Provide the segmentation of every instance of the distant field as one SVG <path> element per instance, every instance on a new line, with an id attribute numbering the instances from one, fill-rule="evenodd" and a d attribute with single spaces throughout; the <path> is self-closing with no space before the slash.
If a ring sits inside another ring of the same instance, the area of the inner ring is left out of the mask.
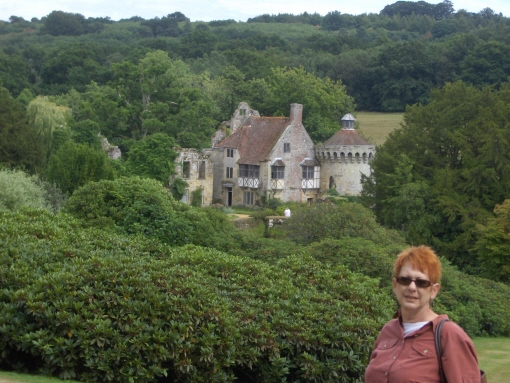
<path id="1" fill-rule="evenodd" d="M 358 123 L 359 129 L 363 136 L 371 142 L 377 145 L 381 145 L 386 139 L 390 132 L 400 127 L 400 125 L 403 120 L 403 113 L 389 113 L 367 112 L 356 112 L 355 117 Z"/>

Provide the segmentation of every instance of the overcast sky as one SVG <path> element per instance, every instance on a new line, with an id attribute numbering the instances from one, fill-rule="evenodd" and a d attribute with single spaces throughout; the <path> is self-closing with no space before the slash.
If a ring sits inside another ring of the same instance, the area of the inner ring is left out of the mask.
<path id="1" fill-rule="evenodd" d="M 205 21 L 233 19 L 237 21 L 245 21 L 249 18 L 264 14 L 273 14 L 284 13 L 299 14 L 304 12 L 317 13 L 324 15 L 332 11 L 338 11 L 345 14 L 379 13 L 386 5 L 395 3 L 397 0 L 318 0 L 314 1 L 306 0 L 254 0 L 250 1 L 232 0 L 91 0 L 85 1 L 75 0 L 0 0 L 0 20 L 8 20 L 11 15 L 20 16 L 27 20 L 44 17 L 55 10 L 73 13 L 79 13 L 86 17 L 104 17 L 109 16 L 113 21 L 134 16 L 140 16 L 146 19 L 165 16 L 170 13 L 180 11 L 193 21 Z M 487 7 L 510 18 L 510 0 L 452 0 L 455 10 L 463 9 L 476 13 Z M 430 0 L 429 3 L 436 4 L 442 1 Z"/>

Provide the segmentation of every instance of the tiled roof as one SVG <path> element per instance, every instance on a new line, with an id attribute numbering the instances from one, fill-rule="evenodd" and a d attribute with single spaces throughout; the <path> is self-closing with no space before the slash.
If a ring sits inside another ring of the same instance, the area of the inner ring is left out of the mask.
<path id="1" fill-rule="evenodd" d="M 341 129 L 334 135 L 323 144 L 324 146 L 343 145 L 373 145 L 368 141 L 361 136 L 356 130 L 350 129 Z"/>
<path id="2" fill-rule="evenodd" d="M 290 123 L 290 118 L 286 117 L 261 117 L 251 116 L 246 119 L 241 127 L 232 134 L 217 145 L 217 147 L 230 148 L 236 148 L 241 156 L 237 163 L 258 165 L 260 161 L 266 160 L 276 143 Z"/>

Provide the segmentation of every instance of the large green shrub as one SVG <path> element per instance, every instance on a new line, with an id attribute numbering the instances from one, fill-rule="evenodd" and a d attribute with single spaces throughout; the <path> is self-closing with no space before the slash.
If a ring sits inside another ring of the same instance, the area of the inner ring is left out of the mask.
<path id="1" fill-rule="evenodd" d="M 66 193 L 72 194 L 78 188 L 92 181 L 98 181 L 102 179 L 114 179 L 114 170 L 110 167 L 108 157 L 104 151 L 95 149 L 85 144 L 77 144 L 70 140 L 62 145 L 50 158 L 48 163 L 47 174 L 49 181 L 56 184 Z"/>
<path id="2" fill-rule="evenodd" d="M 32 176 L 20 170 L 1 169 L 0 172 L 0 210 L 9 210 L 13 211 L 23 207 L 27 207 L 45 209 L 51 211 L 58 212 L 64 204 L 65 199 L 61 191 L 55 186 L 47 182 L 41 181 L 36 175 Z"/>
<path id="3" fill-rule="evenodd" d="M 441 289 L 434 303 L 434 310 L 439 313 L 446 313 L 466 331 L 472 336 L 501 335 L 510 336 L 510 307 L 499 302 L 508 302 L 510 298 L 510 287 L 503 284 L 472 276 L 461 272 L 443 258 L 443 276 L 441 282 Z M 333 240 L 327 239 L 303 248 L 302 253 L 310 255 L 322 262 L 335 265 L 340 264 L 347 266 L 351 270 L 380 280 L 380 286 L 392 297 L 391 282 L 393 275 L 393 264 L 396 256 L 403 248 L 396 245 L 384 248 L 366 239 L 346 237 L 340 240 Z M 395 301 L 394 309 L 398 308 Z"/>
<path id="4" fill-rule="evenodd" d="M 194 208 L 173 199 L 171 195 L 157 180 L 137 177 L 122 177 L 113 181 L 103 180 L 99 182 L 91 182 L 75 192 L 67 202 L 65 210 L 81 220 L 88 226 L 107 227 L 115 227 L 118 231 L 128 234 L 141 234 L 152 237 L 171 245 L 195 244 L 225 250 L 234 247 L 236 243 L 233 239 L 234 229 L 224 214 L 210 209 Z"/>
<path id="5" fill-rule="evenodd" d="M 362 378 L 374 339 L 383 323 L 391 316 L 388 294 L 379 292 L 376 281 L 350 272 L 344 267 L 327 267 L 309 257 L 290 256 L 273 266 L 246 258 L 231 256 L 214 250 L 191 246 L 173 249 L 138 236 L 125 237 L 94 228 L 82 229 L 77 221 L 65 215 L 52 216 L 43 212 L 26 211 L 0 214 L 0 367 L 21 368 L 89 381 L 148 382 L 167 373 L 176 382 L 231 382 L 238 378 L 244 381 L 359 382 Z"/>
<path id="6" fill-rule="evenodd" d="M 374 214 L 368 209 L 357 203 L 343 203 L 338 205 L 329 203 L 316 204 L 306 209 L 300 209 L 294 212 L 292 218 L 286 222 L 284 226 L 288 233 L 289 238 L 298 243 L 303 244 L 307 244 L 320 241 L 327 238 L 334 239 L 340 239 L 344 237 L 360 237 L 374 242 L 375 244 L 387 246 L 397 243 L 403 244 L 402 238 L 394 231 L 385 229 L 376 222 Z"/>

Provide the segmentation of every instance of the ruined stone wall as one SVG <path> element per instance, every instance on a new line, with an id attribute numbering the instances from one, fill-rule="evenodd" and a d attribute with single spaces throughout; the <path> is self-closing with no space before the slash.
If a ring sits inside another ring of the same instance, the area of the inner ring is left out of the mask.
<path id="1" fill-rule="evenodd" d="M 214 168 L 210 155 L 207 153 L 200 152 L 196 149 L 176 149 L 179 154 L 175 162 L 177 163 L 176 170 L 177 176 L 188 183 L 188 187 L 187 191 L 183 197 L 183 202 L 191 203 L 192 192 L 200 188 L 202 189 L 202 206 L 210 206 L 213 202 L 213 190 Z"/>

